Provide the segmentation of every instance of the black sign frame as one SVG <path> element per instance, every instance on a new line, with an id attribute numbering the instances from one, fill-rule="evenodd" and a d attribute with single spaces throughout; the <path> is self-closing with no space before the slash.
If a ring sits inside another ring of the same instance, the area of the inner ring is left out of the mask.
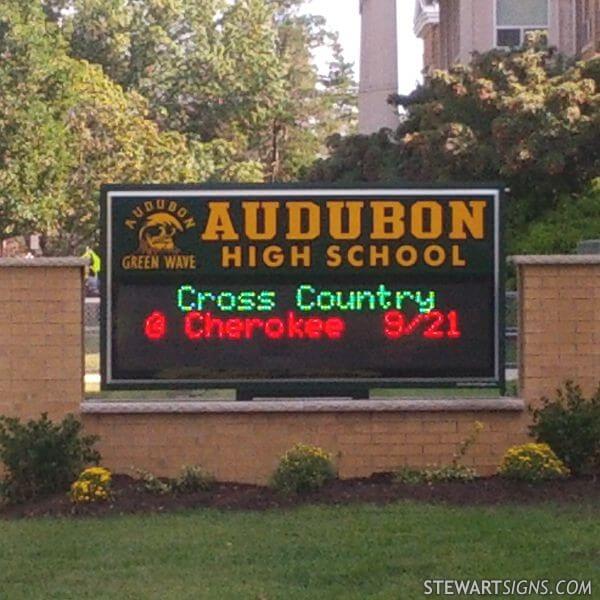
<path id="1" fill-rule="evenodd" d="M 505 389 L 505 338 L 504 334 L 505 288 L 504 214 L 505 186 L 499 183 L 479 184 L 426 185 L 401 183 L 397 184 L 357 185 L 279 184 L 108 184 L 101 187 L 101 246 L 102 268 L 100 276 L 101 287 L 100 364 L 102 390 L 237 389 L 240 396 L 254 395 L 305 396 L 362 396 L 368 388 L 449 388 L 453 387 L 496 388 L 503 394 Z M 226 195 L 249 195 L 255 199 L 265 192 L 272 195 L 275 190 L 284 198 L 294 194 L 310 200 L 312 195 L 366 195 L 370 193 L 408 195 L 493 196 L 494 204 L 494 332 L 494 377 L 459 377 L 371 378 L 349 377 L 337 378 L 218 379 L 170 380 L 164 379 L 142 380 L 118 379 L 112 376 L 112 322 L 113 318 L 112 273 L 112 246 L 113 228 L 111 207 L 114 197 L 120 194 L 126 196 L 159 193 L 163 196 L 205 195 L 221 192 Z"/>

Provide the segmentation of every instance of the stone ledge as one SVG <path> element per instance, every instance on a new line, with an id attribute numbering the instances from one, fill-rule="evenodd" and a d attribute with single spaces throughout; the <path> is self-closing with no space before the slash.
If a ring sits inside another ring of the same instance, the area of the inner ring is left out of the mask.
<path id="1" fill-rule="evenodd" d="M 509 257 L 509 261 L 517 265 L 592 265 L 596 264 L 600 265 L 600 254 L 588 254 L 586 255 L 518 255 Z"/>
<path id="2" fill-rule="evenodd" d="M 7 267 L 85 267 L 91 264 L 87 258 L 67 257 L 49 257 L 27 258 L 18 258 L 0 257 L 0 268 Z"/>
<path id="3" fill-rule="evenodd" d="M 525 410 L 525 401 L 517 398 L 477 399 L 374 399 L 367 400 L 335 399 L 320 400 L 310 399 L 282 399 L 278 400 L 234 401 L 179 401 L 175 400 L 150 402 L 122 401 L 117 402 L 94 400 L 86 401 L 81 404 L 81 414 L 175 414 L 198 413 L 323 413 L 350 412 L 489 412 L 508 411 L 517 412 Z"/>

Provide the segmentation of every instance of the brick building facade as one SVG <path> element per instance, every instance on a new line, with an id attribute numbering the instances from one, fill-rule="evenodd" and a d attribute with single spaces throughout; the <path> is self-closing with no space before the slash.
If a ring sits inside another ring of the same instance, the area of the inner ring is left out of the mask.
<path id="1" fill-rule="evenodd" d="M 600 53 L 600 0 L 580 0 L 575 3 L 575 26 L 576 44 L 578 51 L 582 58 L 590 58 Z"/>
<path id="2" fill-rule="evenodd" d="M 549 44 L 567 55 L 588 58 L 600 53 L 600 0 L 511 0 L 416 0 L 414 27 L 416 35 L 424 40 L 424 66 L 426 71 L 439 68 L 445 69 L 457 62 L 467 63 L 473 51 L 484 52 L 495 47 L 511 47 L 521 45 L 528 31 L 541 30 L 547 32 Z"/>

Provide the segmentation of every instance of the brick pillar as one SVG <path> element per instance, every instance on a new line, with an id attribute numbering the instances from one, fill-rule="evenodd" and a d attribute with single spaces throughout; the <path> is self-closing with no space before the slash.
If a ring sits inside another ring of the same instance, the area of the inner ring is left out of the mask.
<path id="1" fill-rule="evenodd" d="M 83 300 L 83 270 L 88 261 L 73 258 L 57 259 L 22 259 L 0 258 L 0 414 L 25 418 L 37 418 L 44 411 L 53 419 L 60 419 L 69 412 L 78 413 L 84 393 Z"/>
<path id="2" fill-rule="evenodd" d="M 570 378 L 580 385 L 588 395 L 600 385 L 600 255 L 581 256 L 521 256 L 514 259 L 518 267 L 520 320 L 519 325 L 519 371 L 520 395 L 534 404 L 542 395 L 552 395 L 555 389 Z"/>

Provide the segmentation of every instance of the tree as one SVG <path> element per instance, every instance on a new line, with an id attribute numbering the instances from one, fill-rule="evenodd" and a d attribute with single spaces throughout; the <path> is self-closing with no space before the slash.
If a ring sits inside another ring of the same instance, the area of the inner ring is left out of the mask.
<path id="1" fill-rule="evenodd" d="M 350 131 L 354 114 L 351 67 L 344 61 L 335 37 L 324 30 L 322 19 L 299 16 L 298 0 L 28 0 L 4 0 L 0 8 L 0 237 L 41 232 L 44 253 L 73 253 L 97 240 L 99 185 L 109 182 L 261 181 L 294 179 L 323 150 L 325 137 L 332 131 Z M 319 78 L 310 51 L 325 42 L 332 47 L 331 72 Z"/>
<path id="2" fill-rule="evenodd" d="M 561 190 L 578 190 L 600 169 L 600 98 L 597 81 L 590 77 L 584 65 L 569 66 L 552 51 L 538 46 L 532 38 L 530 46 L 519 52 L 509 53 L 495 51 L 475 56 L 471 66 L 434 74 L 429 85 L 409 98 L 398 98 L 398 103 L 408 109 L 408 118 L 400 125 L 397 135 L 404 148 L 403 169 L 420 179 L 434 172 L 439 179 L 460 179 L 469 174 L 477 179 L 498 178 L 506 180 L 518 196 L 526 192 L 546 194 Z"/>
<path id="3" fill-rule="evenodd" d="M 292 180 L 324 150 L 326 137 L 334 131 L 351 131 L 355 112 L 355 93 L 351 65 L 345 62 L 336 36 L 326 30 L 323 18 L 302 16 L 297 12 L 304 0 L 208 0 L 201 2 L 190 0 L 74 0 L 72 15 L 63 25 L 73 56 L 101 65 L 108 76 L 128 90 L 136 90 L 148 100 L 152 116 L 164 129 L 173 129 L 200 141 L 227 140 L 236 150 L 236 159 L 262 162 L 265 180 Z M 332 52 L 331 68 L 325 76 L 320 76 L 312 58 L 312 51 L 326 45 Z"/>
<path id="4" fill-rule="evenodd" d="M 66 151 L 69 135 L 59 116 L 65 109 L 69 99 L 66 85 L 69 75 L 68 60 L 62 51 L 62 37 L 50 27 L 45 35 L 41 34 L 39 8 L 28 3 L 7 2 L 0 6 L 0 237 L 47 230 L 54 223 L 64 208 L 63 195 L 72 158 Z M 47 68 L 54 58 L 52 69 Z"/>
<path id="5" fill-rule="evenodd" d="M 583 63 L 571 63 L 544 46 L 538 35 L 531 35 L 524 48 L 517 51 L 493 50 L 484 54 L 475 54 L 470 66 L 457 65 L 446 71 L 436 71 L 411 95 L 392 98 L 405 112 L 396 131 L 384 131 L 368 136 L 356 136 L 332 140 L 332 157 L 317 162 L 308 178 L 314 181 L 421 181 L 425 182 L 474 181 L 503 181 L 512 189 L 513 195 L 509 212 L 513 233 L 555 207 L 561 194 L 579 193 L 600 170 L 600 59 Z"/>
<path id="6" fill-rule="evenodd" d="M 337 35 L 326 30 L 324 18 L 317 16 L 298 15 L 298 8 L 303 4 L 303 0 L 273 0 L 278 38 L 277 53 L 284 70 L 285 93 L 272 117 L 266 139 L 258 139 L 255 143 L 262 161 L 267 165 L 267 179 L 271 181 L 292 180 L 309 167 L 316 157 L 326 153 L 326 140 L 335 133 L 352 133 L 355 127 L 356 105 L 356 87 L 354 83 L 352 65 L 344 60 L 342 49 Z M 313 65 L 312 52 L 324 48 L 330 49 L 331 57 L 328 72 L 321 76 Z"/>
<path id="7" fill-rule="evenodd" d="M 150 119 L 147 101 L 135 92 L 127 93 L 103 74 L 100 67 L 68 57 L 60 30 L 47 24 L 37 2 L 25 3 L 15 0 L 8 0 L 0 9 L 0 115 L 0 237 L 35 232 L 41 233 L 45 253 L 73 253 L 96 240 L 98 225 L 98 201 L 100 184 L 112 182 L 142 182 L 205 181 L 214 177 L 258 181 L 262 175 L 259 164 L 239 161 L 232 169 L 231 158 L 234 151 L 227 142 L 217 140 L 207 144 L 189 140 L 179 132 L 161 131 L 157 123 Z"/>

